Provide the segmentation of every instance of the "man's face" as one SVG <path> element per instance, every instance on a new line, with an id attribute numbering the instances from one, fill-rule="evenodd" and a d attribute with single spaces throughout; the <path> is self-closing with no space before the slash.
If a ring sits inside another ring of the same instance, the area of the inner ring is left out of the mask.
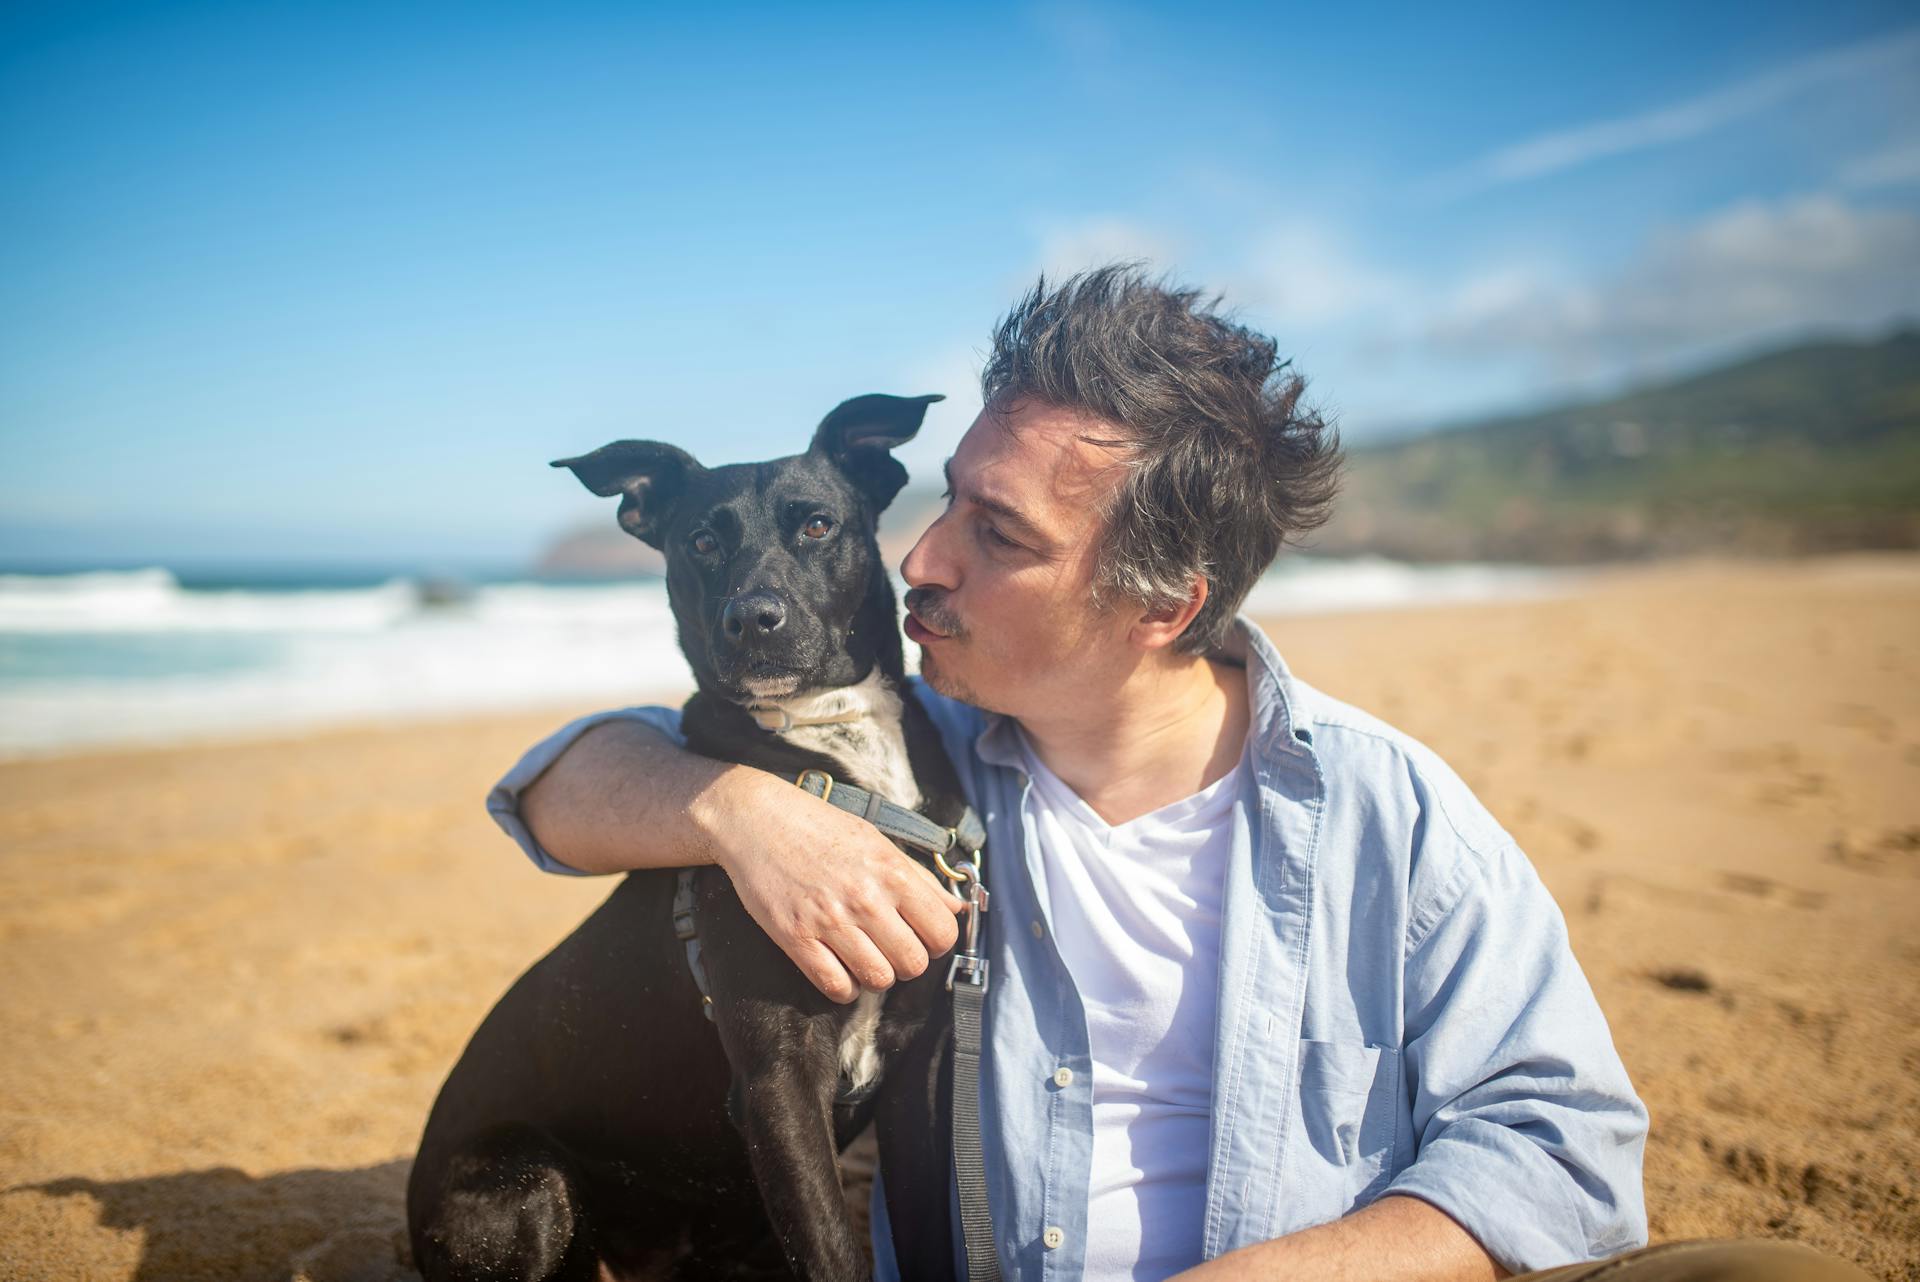
<path id="1" fill-rule="evenodd" d="M 1112 435 L 1094 420 L 1044 404 L 1021 402 L 1005 408 L 990 405 L 971 425 L 948 464 L 949 506 L 906 556 L 901 573 L 910 586 L 906 635 L 922 646 L 921 674 L 939 692 L 989 710 L 1031 719 L 1070 709 L 1082 695 L 1140 659 L 1127 640 L 1131 615 L 1124 609 L 1095 610 L 1090 599 L 1104 521 L 1101 507 L 1122 481 L 1123 469 L 1115 452 L 1079 438 Z"/>

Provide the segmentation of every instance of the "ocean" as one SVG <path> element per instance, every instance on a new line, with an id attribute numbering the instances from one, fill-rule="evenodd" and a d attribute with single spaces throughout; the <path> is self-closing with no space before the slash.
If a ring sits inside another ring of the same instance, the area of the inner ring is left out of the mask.
<path id="1" fill-rule="evenodd" d="M 34 755 L 89 746 L 157 744 L 357 722 L 417 719 L 503 709 L 588 703 L 609 706 L 682 697 L 692 681 L 677 646 L 663 582 L 656 580 L 560 582 L 497 574 L 452 579 L 362 570 L 200 572 L 156 567 L 0 575 L 0 756 Z M 1412 566 L 1374 559 L 1339 561 L 1289 557 L 1255 587 L 1246 609 L 1260 615 L 1384 608 L 1553 593 L 1566 583 L 1565 573 L 1497 565 Z"/>

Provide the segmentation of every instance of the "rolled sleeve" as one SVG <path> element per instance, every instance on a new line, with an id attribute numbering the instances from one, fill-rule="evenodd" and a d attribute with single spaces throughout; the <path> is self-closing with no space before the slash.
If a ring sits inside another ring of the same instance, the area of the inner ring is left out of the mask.
<path id="1" fill-rule="evenodd" d="M 1608 1256 L 1645 1243 L 1647 1232 L 1641 1173 L 1648 1119 L 1613 1045 L 1606 1021 L 1569 947 L 1564 918 L 1526 859 L 1510 843 L 1485 857 L 1464 855 L 1424 933 L 1410 940 L 1405 1050 L 1417 1156 L 1384 1191 L 1419 1197 L 1455 1218 L 1501 1264 L 1515 1273 Z"/>
<path id="2" fill-rule="evenodd" d="M 561 862 L 542 847 L 528 829 L 520 814 L 520 797 L 575 742 L 591 728 L 610 721 L 627 720 L 643 722 L 662 732 L 682 747 L 685 741 L 680 729 L 680 710 L 672 708 L 648 706 L 598 712 L 572 721 L 527 751 L 490 790 L 486 803 L 488 812 L 499 826 L 543 872 L 577 876 L 590 875 Z"/>

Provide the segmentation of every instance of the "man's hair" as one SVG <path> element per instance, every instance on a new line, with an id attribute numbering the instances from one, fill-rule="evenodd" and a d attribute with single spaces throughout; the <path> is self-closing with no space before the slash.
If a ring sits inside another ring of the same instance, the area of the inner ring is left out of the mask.
<path id="1" fill-rule="evenodd" d="M 1127 472 L 1109 507 L 1093 586 L 1097 605 L 1116 595 L 1152 609 L 1176 609 L 1188 600 L 1195 575 L 1208 581 L 1208 600 L 1174 645 L 1180 653 L 1203 653 L 1224 641 L 1240 604 L 1283 545 L 1325 523 L 1337 490 L 1342 458 L 1336 432 L 1300 400 L 1305 384 L 1267 338 L 1220 314 L 1220 300 L 1151 280 L 1137 264 L 1111 264 L 1050 285 L 1044 275 L 999 323 L 982 376 L 983 400 L 1002 409 L 1028 399 L 1094 417 L 1120 429 L 1083 438 L 1119 450 Z"/>

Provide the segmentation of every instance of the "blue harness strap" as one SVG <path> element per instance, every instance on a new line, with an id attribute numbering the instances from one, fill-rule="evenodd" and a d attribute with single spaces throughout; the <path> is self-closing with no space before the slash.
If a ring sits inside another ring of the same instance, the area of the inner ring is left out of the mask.
<path id="1" fill-rule="evenodd" d="M 957 850 L 970 857 L 979 851 L 985 843 L 985 828 L 971 807 L 966 808 L 959 822 L 951 828 L 941 826 L 917 812 L 850 784 L 835 780 L 825 771 L 812 769 L 801 772 L 795 781 L 802 790 L 866 821 L 901 844 L 941 858 Z"/>
<path id="2" fill-rule="evenodd" d="M 695 897 L 695 868 L 684 868 L 679 871 L 672 909 L 672 919 L 676 937 L 683 942 L 688 968 L 701 996 L 704 1016 L 710 1021 L 715 1018 L 709 983 L 702 960 L 700 940 L 698 936 Z"/>

